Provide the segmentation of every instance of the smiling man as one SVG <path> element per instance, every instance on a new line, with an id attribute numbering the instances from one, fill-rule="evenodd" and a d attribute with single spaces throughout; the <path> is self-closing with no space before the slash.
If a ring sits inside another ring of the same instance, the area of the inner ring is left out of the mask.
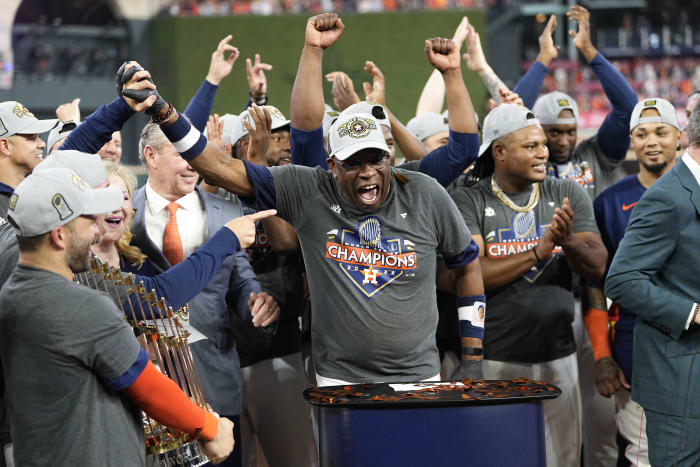
<path id="1" fill-rule="evenodd" d="M 368 382 L 411 381 L 439 379 L 440 363 L 434 336 L 438 318 L 435 294 L 436 253 L 442 253 L 448 265 L 455 269 L 463 350 L 462 366 L 455 378 L 480 377 L 485 306 L 478 251 L 454 203 L 436 180 L 419 173 L 390 168 L 388 150 L 378 121 L 370 114 L 350 114 L 339 117 L 330 130 L 329 170 L 292 166 L 263 168 L 224 155 L 167 105 L 156 119 L 181 155 L 209 182 L 249 200 L 258 209 L 277 205 L 278 216 L 288 221 L 296 230 L 304 254 L 314 312 L 312 327 L 313 356 L 319 385 Z M 309 19 L 290 111 L 294 120 L 300 102 L 308 99 L 316 105 L 309 117 L 309 126 L 320 127 L 324 111 L 321 82 L 321 60 L 324 50 L 336 41 L 345 28 L 337 14 L 327 13 Z M 454 45 L 447 39 L 436 38 L 426 41 L 427 56 L 446 74 L 459 74 L 460 55 L 447 53 Z M 453 131 L 467 133 L 477 131 L 473 119 L 455 119 L 450 124 Z"/>
<path id="2" fill-rule="evenodd" d="M 639 173 L 624 178 L 601 193 L 594 202 L 595 217 L 611 262 L 623 237 L 633 211 L 645 191 L 663 175 L 675 166 L 676 154 L 681 138 L 681 131 L 674 107 L 670 102 L 659 98 L 649 98 L 640 101 L 634 109 L 630 123 L 631 146 L 639 163 Z M 603 292 L 604 278 L 588 286 L 593 289 L 588 293 L 594 298 L 584 318 L 593 347 L 596 370 L 596 383 L 598 391 L 602 396 L 615 398 L 618 430 L 625 444 L 624 455 L 633 465 L 648 466 L 649 462 L 644 413 L 640 405 L 631 400 L 631 388 L 633 361 L 633 334 L 637 318 L 636 311 L 618 306 L 618 319 L 615 325 L 611 349 L 609 338 L 607 306 Z"/>
<path id="3" fill-rule="evenodd" d="M 539 122 L 527 108 L 513 104 L 503 104 L 491 111 L 484 120 L 484 142 L 472 173 L 477 180 L 456 188 L 451 193 L 479 247 L 481 268 L 489 306 L 484 345 L 483 375 L 489 379 L 508 379 L 522 377 L 547 380 L 563 389 L 561 397 L 543 403 L 547 457 L 549 466 L 578 465 L 581 442 L 581 414 L 575 342 L 572 327 L 574 308 L 572 272 L 596 280 L 604 271 L 606 253 L 595 224 L 590 198 L 576 182 L 546 176 L 548 153 L 545 134 Z"/>
<path id="4" fill-rule="evenodd" d="M 0 217 L 4 218 L 7 214 L 9 199 L 15 187 L 41 162 L 46 145 L 39 135 L 51 130 L 57 124 L 59 120 L 38 120 L 28 109 L 18 102 L 14 101 L 0 102 Z"/>

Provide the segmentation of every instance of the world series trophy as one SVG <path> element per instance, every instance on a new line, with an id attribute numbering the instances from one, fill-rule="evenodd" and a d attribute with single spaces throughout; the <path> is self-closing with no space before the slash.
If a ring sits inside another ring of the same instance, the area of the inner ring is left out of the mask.
<path id="1" fill-rule="evenodd" d="M 75 279 L 78 283 L 99 291 L 106 292 L 116 302 L 132 328 L 138 341 L 147 352 L 153 364 L 178 385 L 193 402 L 207 411 L 211 411 L 210 407 L 206 404 L 188 344 L 190 333 L 181 322 L 181 318 L 188 322 L 189 311 L 186 304 L 175 312 L 163 298 L 158 299 L 154 290 L 146 291 L 143 282 L 135 284 L 132 276 L 93 258 L 89 272 L 75 274 Z M 154 465 L 161 467 L 195 467 L 203 465 L 209 461 L 197 440 L 191 435 L 171 429 L 157 422 L 142 411 L 146 453 L 155 457 Z"/>

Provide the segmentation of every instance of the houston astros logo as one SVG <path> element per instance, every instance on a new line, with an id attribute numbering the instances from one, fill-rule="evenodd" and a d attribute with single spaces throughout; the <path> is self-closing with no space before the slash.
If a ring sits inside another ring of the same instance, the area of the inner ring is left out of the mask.
<path id="1" fill-rule="evenodd" d="M 23 105 L 18 103 L 19 104 L 15 105 L 12 111 L 17 117 L 22 118 L 26 116 L 29 116 L 33 117 L 34 115 L 25 107 Z"/>
<path id="2" fill-rule="evenodd" d="M 362 138 L 368 135 L 371 129 L 376 129 L 376 124 L 372 119 L 360 117 L 353 117 L 345 123 L 339 126 L 337 131 L 339 137 L 348 136 L 355 138 Z"/>
<path id="3" fill-rule="evenodd" d="M 399 278 L 411 278 L 415 273 L 418 261 L 413 242 L 399 238 L 387 238 L 383 233 L 383 227 L 380 220 L 372 215 L 358 221 L 356 230 L 342 228 L 330 230 L 327 234 L 328 238 L 325 257 L 336 264 L 343 272 L 352 285 L 358 289 L 369 299 Z"/>

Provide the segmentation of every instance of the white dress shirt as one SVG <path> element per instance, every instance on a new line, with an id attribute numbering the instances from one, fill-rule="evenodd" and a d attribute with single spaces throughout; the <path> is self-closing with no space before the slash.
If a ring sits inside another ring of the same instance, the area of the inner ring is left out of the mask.
<path id="1" fill-rule="evenodd" d="M 700 165 L 685 151 L 681 157 L 682 161 L 684 162 L 691 172 L 695 178 L 697 183 L 700 187 Z M 695 302 L 691 308 L 690 314 L 688 318 L 685 326 L 685 330 L 688 330 L 692 322 L 694 316 L 694 312 L 697 305 Z"/>
<path id="2" fill-rule="evenodd" d="M 205 243 L 208 237 L 208 228 L 203 203 L 199 195 L 194 191 L 175 201 L 181 206 L 176 212 L 176 220 L 183 247 L 183 258 L 187 258 L 198 248 Z M 146 182 L 145 222 L 147 234 L 158 249 L 162 251 L 163 245 L 164 230 L 169 220 L 169 214 L 167 207 L 170 202 L 154 191 L 149 182 Z"/>

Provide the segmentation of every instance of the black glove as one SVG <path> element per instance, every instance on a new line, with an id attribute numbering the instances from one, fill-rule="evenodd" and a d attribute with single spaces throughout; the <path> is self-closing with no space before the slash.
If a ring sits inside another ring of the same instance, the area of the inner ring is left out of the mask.
<path id="1" fill-rule="evenodd" d="M 127 69 L 125 69 L 128 62 L 124 62 L 117 72 L 116 79 L 116 86 L 118 94 L 134 100 L 138 102 L 142 102 L 152 95 L 156 95 L 157 97 L 155 103 L 145 110 L 144 114 L 151 116 L 160 114 L 162 110 L 167 104 L 163 98 L 159 95 L 155 89 L 144 89 L 138 90 L 128 89 L 124 90 L 123 87 L 133 76 L 137 72 L 143 70 L 140 66 L 134 65 Z M 152 83 L 154 83 L 151 78 L 146 78 Z"/>
<path id="2" fill-rule="evenodd" d="M 483 379 L 482 366 L 482 360 L 468 360 L 463 358 L 457 368 L 452 375 L 450 379 L 452 381 L 461 381 L 468 378 L 474 380 L 479 380 Z"/>

